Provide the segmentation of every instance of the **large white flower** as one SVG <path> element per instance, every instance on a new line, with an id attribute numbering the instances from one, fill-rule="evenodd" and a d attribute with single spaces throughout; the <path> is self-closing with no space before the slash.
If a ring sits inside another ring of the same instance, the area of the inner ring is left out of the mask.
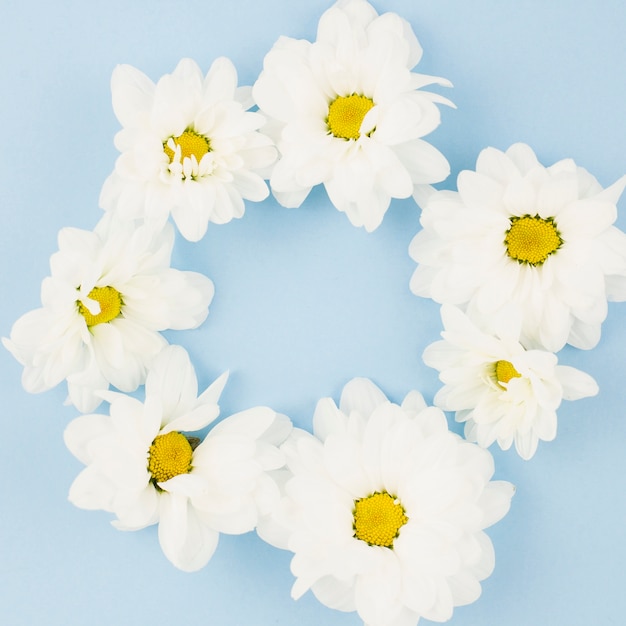
<path id="1" fill-rule="evenodd" d="M 443 180 L 449 174 L 449 164 L 442 154 L 421 138 L 438 127 L 440 116 L 436 103 L 452 104 L 446 99 L 420 89 L 429 84 L 451 85 L 447 80 L 410 72 L 421 58 L 422 50 L 409 24 L 395 13 L 378 14 L 365 0 L 340 0 L 320 17 L 316 42 L 281 37 L 265 57 L 263 70 L 253 88 L 253 95 L 261 110 L 272 119 L 281 157 L 274 168 L 270 181 L 273 192 L 280 203 L 288 207 L 299 207 L 314 186 L 323 183 L 330 199 L 337 209 L 346 213 L 352 223 L 372 231 L 379 226 L 392 198 L 408 198 L 418 187 Z"/>
<path id="2" fill-rule="evenodd" d="M 532 150 L 525 144 L 515 144 L 504 153 L 491 147 L 480 152 L 475 171 L 462 171 L 458 178 L 458 192 L 445 191 L 435 192 L 426 200 L 421 217 L 422 229 L 410 244 L 410 254 L 419 264 L 411 280 L 411 290 L 418 295 L 467 308 L 474 318 L 482 317 L 493 320 L 502 315 L 512 301 L 522 315 L 522 343 L 527 347 L 539 347 L 556 353 L 566 342 L 583 349 L 593 348 L 600 339 L 601 325 L 607 314 L 607 300 L 626 300 L 626 234 L 613 226 L 617 213 L 616 204 L 626 184 L 626 176 L 605 189 L 585 170 L 568 158 L 546 168 L 540 164 Z"/>
<path id="3" fill-rule="evenodd" d="M 92 232 L 69 227 L 62 229 L 58 235 L 59 250 L 50 259 L 51 275 L 42 281 L 41 296 L 43 307 L 26 313 L 14 323 L 9 340 L 3 337 L 3 344 L 24 367 L 22 382 L 25 389 L 33 393 L 48 390 L 67 378 L 70 401 L 82 412 L 94 410 L 102 400 L 95 392 L 113 385 L 123 391 L 134 391 L 145 379 L 147 366 L 167 342 L 157 331 L 196 328 L 206 317 L 214 291 L 212 281 L 198 273 L 170 269 L 170 260 L 175 234 L 170 225 L 158 233 L 147 227 L 117 220 L 107 213 Z"/>
<path id="4" fill-rule="evenodd" d="M 284 457 L 277 446 L 284 441 L 291 429 L 291 421 L 268 408 L 259 407 L 233 415 L 213 427 L 202 443 L 187 434 L 204 428 L 218 416 L 217 402 L 226 381 L 226 375 L 221 376 L 198 397 L 196 375 L 186 352 L 179 346 L 168 346 L 157 357 L 147 377 L 145 402 L 115 392 L 104 392 L 111 404 L 110 415 L 84 415 L 71 422 L 65 432 L 65 442 L 72 453 L 87 466 L 71 485 L 69 500 L 80 508 L 105 510 L 115 514 L 114 526 L 122 530 L 136 530 L 158 523 L 159 542 L 167 558 L 178 568 L 191 572 L 203 567 L 211 557 L 218 543 L 219 532 L 238 534 L 253 530 L 260 516 L 268 515 L 281 496 L 271 473 L 284 465 Z"/>
<path id="5" fill-rule="evenodd" d="M 266 122 L 263 116 L 246 110 L 253 104 L 249 88 L 237 88 L 237 74 L 232 62 L 225 58 L 217 58 L 205 77 L 192 59 L 182 59 L 172 74 L 165 75 L 155 84 L 140 71 L 128 65 L 120 65 L 113 71 L 112 82 L 113 108 L 123 128 L 115 137 L 115 145 L 121 152 L 114 171 L 103 187 L 100 202 L 104 209 L 117 211 L 126 218 L 147 217 L 162 225 L 170 213 L 183 236 L 192 242 L 202 239 L 209 222 L 224 223 L 244 215 L 244 200 L 261 201 L 270 193 L 262 177 L 264 171 L 276 159 L 276 150 L 269 138 L 257 131 Z"/>
<path id="6" fill-rule="evenodd" d="M 495 467 L 490 453 L 450 432 L 443 411 L 426 405 L 417 391 L 408 394 L 401 406 L 392 404 L 374 384 L 365 379 L 355 379 L 344 387 L 339 407 L 329 398 L 319 401 L 314 418 L 314 436 L 297 429 L 283 447 L 292 476 L 285 485 L 285 495 L 271 525 L 262 528 L 261 537 L 295 553 L 290 567 L 297 578 L 291 594 L 297 599 L 309 588 L 323 604 L 342 611 L 356 611 L 368 626 L 413 626 L 421 616 L 437 621 L 450 619 L 454 607 L 475 601 L 482 591 L 479 581 L 490 575 L 494 566 L 494 549 L 483 529 L 498 521 L 509 509 L 513 488 L 508 482 L 490 481 Z"/>
<path id="7" fill-rule="evenodd" d="M 440 371 L 440 380 L 446 384 L 435 396 L 435 404 L 445 410 L 456 411 L 456 421 L 466 422 L 465 434 L 468 439 L 486 448 L 496 440 L 502 449 L 509 449 L 513 441 L 518 454 L 525 459 L 530 459 L 536 451 L 539 440 L 550 441 L 557 437 L 557 409 L 563 399 L 573 400 L 598 394 L 598 386 L 590 376 L 572 367 L 557 364 L 557 357 L 553 353 L 540 350 L 527 350 L 519 343 L 520 317 L 513 312 L 501 320 L 499 327 L 493 334 L 484 332 L 456 307 L 443 304 L 441 313 L 444 326 L 443 339 L 428 346 L 423 355 L 425 363 Z"/>

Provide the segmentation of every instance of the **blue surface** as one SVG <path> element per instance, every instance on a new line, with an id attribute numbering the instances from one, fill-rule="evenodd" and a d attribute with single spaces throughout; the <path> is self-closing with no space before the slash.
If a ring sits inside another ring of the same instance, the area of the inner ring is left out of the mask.
<path id="1" fill-rule="evenodd" d="M 177 240 L 173 265 L 204 272 L 214 280 L 217 292 L 207 322 L 197 331 L 167 335 L 188 348 L 204 385 L 228 367 L 232 375 L 222 399 L 223 415 L 266 403 L 308 429 L 317 398 L 338 395 L 345 382 L 356 375 L 370 377 L 396 402 L 415 387 L 430 401 L 438 388 L 436 373 L 422 365 L 420 353 L 441 331 L 437 305 L 409 294 L 408 282 L 414 266 L 406 249 L 418 226 L 418 212 L 412 201 L 394 202 L 380 229 L 371 235 L 356 229 L 316 189 L 301 209 L 286 210 L 271 201 L 249 206 L 243 220 L 212 227 L 199 245 Z M 154 79 L 173 69 L 180 58 L 190 55 L 206 70 L 216 56 L 229 55 L 239 70 L 241 84 L 251 84 L 260 70 L 263 56 L 280 34 L 313 39 L 318 18 L 330 4 L 327 0 L 218 2 L 214 0 L 71 1 L 3 0 L 0 9 L 0 115 L 4 135 L 0 152 L 1 274 L 0 335 L 7 336 L 14 320 L 39 304 L 39 287 L 62 226 L 92 228 L 99 217 L 97 195 L 117 156 L 112 141 L 119 127 L 110 104 L 109 79 L 116 63 L 132 63 Z M 81 466 L 64 447 L 61 432 L 77 411 L 63 406 L 63 387 L 32 397 L 20 388 L 21 368 L 6 351 L 0 349 L 2 496 L 0 507 L 0 623 L 10 626 L 150 625 L 196 621 L 217 626 L 319 626 L 359 626 L 358 616 L 326 610 L 309 594 L 295 603 L 290 598 L 289 554 L 264 545 L 255 535 L 224 537 L 207 568 L 191 576 L 177 571 L 159 551 L 155 529 L 123 534 L 110 527 L 108 514 L 78 510 L 66 502 L 68 488 Z M 515 3 L 492 0 L 377 0 L 374 7 L 398 12 L 411 22 L 426 52 L 418 71 L 448 77 L 456 87 L 448 92 L 459 110 L 443 110 L 443 125 L 429 138 L 450 160 L 453 174 L 441 187 L 454 188 L 458 171 L 473 167 L 479 150 L 489 145 L 504 149 L 517 140 L 531 144 L 544 164 L 571 156 L 606 186 L 626 172 L 625 3 L 615 0 L 598 2 L 527 0 Z M 600 345 L 590 353 L 564 349 L 559 359 L 593 374 L 602 389 L 596 398 L 561 405 L 557 441 L 541 445 L 530 463 L 494 448 L 498 475 L 518 486 L 510 514 L 490 531 L 496 550 L 497 567 L 476 604 L 456 610 L 452 626 L 623 625 L 626 548 L 626 393 L 622 374 L 626 344 L 625 304 L 611 305 Z M 626 199 L 621 200 L 618 226 L 626 231 Z"/>

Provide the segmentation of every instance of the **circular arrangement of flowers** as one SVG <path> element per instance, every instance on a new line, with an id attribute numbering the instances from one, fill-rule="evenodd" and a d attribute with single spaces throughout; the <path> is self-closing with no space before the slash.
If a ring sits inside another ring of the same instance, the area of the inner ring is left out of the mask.
<path id="1" fill-rule="evenodd" d="M 158 541 L 166 558 L 180 570 L 195 571 L 208 565 L 221 535 L 255 531 L 268 543 L 292 553 L 293 598 L 310 590 L 323 605 L 342 611 L 356 611 L 366 626 L 413 626 L 421 618 L 445 622 L 456 607 L 474 602 L 495 565 L 494 549 L 485 530 L 507 514 L 515 489 L 509 481 L 494 480 L 493 442 L 531 460 L 540 442 L 555 439 L 560 402 L 596 395 L 599 386 L 587 373 L 560 363 L 557 354 L 566 344 L 585 350 L 597 346 L 609 301 L 626 301 L 626 234 L 614 226 L 626 176 L 604 190 L 593 176 L 569 159 L 544 167 L 528 145 L 517 143 L 504 152 L 488 147 L 479 154 L 475 170 L 459 173 L 456 191 L 434 189 L 451 171 L 446 157 L 425 139 L 440 123 L 439 105 L 454 106 L 447 98 L 424 88 L 452 86 L 447 80 L 414 72 L 423 51 L 410 25 L 395 13 L 378 14 L 366 0 L 340 0 L 321 16 L 315 42 L 281 37 L 264 58 L 263 70 L 252 87 L 240 87 L 232 61 L 218 57 L 205 75 L 193 59 L 185 59 L 155 83 L 138 69 L 122 64 L 114 70 L 111 85 L 114 111 L 122 127 L 114 139 L 120 154 L 99 195 L 104 215 L 92 231 L 63 228 L 41 289 L 41 307 L 19 317 L 3 344 L 23 366 L 22 386 L 33 394 L 66 383 L 69 403 L 82 413 L 67 426 L 64 439 L 69 451 L 85 465 L 70 487 L 69 500 L 79 508 L 111 512 L 115 528 L 134 531 L 158 524 Z M 396 405 L 370 380 L 357 377 L 345 384 L 340 400 L 319 399 L 309 432 L 292 426 L 290 419 L 268 407 L 249 407 L 214 424 L 227 372 L 201 392 L 188 353 L 165 340 L 161 331 L 193 329 L 205 322 L 215 289 L 208 276 L 170 267 L 176 228 L 187 241 L 200 242 L 209 227 L 243 217 L 246 202 L 262 202 L 271 192 L 283 207 L 299 207 L 316 185 L 323 185 L 331 202 L 355 226 L 370 232 L 379 227 L 393 198 L 415 198 L 422 225 L 408 252 L 417 265 L 409 285 L 413 293 L 441 303 L 442 338 L 425 348 L 424 363 L 438 371 L 442 385 L 430 407 L 415 389 Z M 465 424 L 464 438 L 450 431 L 444 410 Z"/>

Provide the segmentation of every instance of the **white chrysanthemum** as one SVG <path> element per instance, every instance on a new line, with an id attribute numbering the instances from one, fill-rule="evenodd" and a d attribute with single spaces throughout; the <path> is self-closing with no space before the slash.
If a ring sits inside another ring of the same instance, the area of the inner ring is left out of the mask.
<path id="1" fill-rule="evenodd" d="M 272 118 L 281 157 L 274 168 L 270 181 L 273 193 L 281 204 L 288 207 L 299 207 L 314 186 L 323 183 L 330 199 L 337 209 L 346 213 L 352 224 L 372 231 L 379 226 L 392 198 L 407 198 L 420 186 L 443 180 L 450 171 L 445 156 L 421 138 L 438 127 L 440 116 L 436 103 L 451 104 L 447 99 L 420 89 L 432 83 L 451 86 L 445 79 L 410 72 L 421 58 L 422 50 L 409 24 L 395 13 L 378 14 L 365 0 L 340 0 L 320 17 L 316 42 L 281 37 L 265 57 L 263 70 L 253 89 L 254 97 L 262 112 Z"/>
<path id="2" fill-rule="evenodd" d="M 115 145 L 121 152 L 114 171 L 103 187 L 100 203 L 105 210 L 115 210 L 125 218 L 145 217 L 156 221 L 159 227 L 171 215 L 182 235 L 188 240 L 197 241 L 204 236 L 209 222 L 225 223 L 244 214 L 244 200 L 261 201 L 270 194 L 261 174 L 276 160 L 276 150 L 269 138 L 257 131 L 266 121 L 260 114 L 246 111 L 252 106 L 249 87 L 237 88 L 237 74 L 232 62 L 225 58 L 217 58 L 205 78 L 195 62 L 184 58 L 172 74 L 165 75 L 155 84 L 140 71 L 128 65 L 117 66 L 112 75 L 112 95 L 114 111 L 123 128 L 115 137 Z"/>
<path id="3" fill-rule="evenodd" d="M 495 321 L 512 301 L 522 314 L 522 343 L 527 347 L 535 347 L 557 352 L 567 343 L 585 349 L 593 348 L 600 339 L 601 325 L 607 314 L 607 300 L 626 300 L 626 235 L 612 225 L 617 217 L 616 204 L 626 184 L 625 176 L 606 190 L 585 170 L 568 158 L 546 168 L 540 164 L 532 150 L 525 144 L 515 144 L 504 153 L 493 148 L 484 149 L 477 160 L 476 171 L 462 171 L 458 178 L 458 192 L 442 191 L 434 193 L 426 200 L 421 219 L 423 229 L 410 244 L 410 254 L 419 264 L 410 282 L 413 293 L 436 301 L 466 307 L 476 319 L 480 317 Z"/>
<path id="4" fill-rule="evenodd" d="M 367 379 L 355 379 L 345 386 L 338 409 L 330 398 L 319 401 L 314 418 L 315 437 L 297 429 L 283 447 L 292 476 L 285 485 L 285 495 L 271 525 L 262 528 L 261 536 L 271 543 L 295 552 L 290 568 L 297 578 L 292 594 L 296 599 L 309 588 L 324 605 L 343 611 L 356 611 L 368 626 L 413 626 L 421 616 L 437 621 L 450 619 L 454 607 L 474 602 L 481 593 L 480 581 L 490 575 L 494 566 L 494 549 L 483 529 L 498 521 L 508 511 L 513 491 L 511 483 L 490 480 L 494 472 L 493 459 L 487 451 L 449 431 L 442 410 L 426 406 L 420 393 L 412 391 L 400 406 L 391 403 L 377 387 Z"/>
<path id="5" fill-rule="evenodd" d="M 122 530 L 136 530 L 158 523 L 159 542 L 167 558 L 177 567 L 186 571 L 195 571 L 207 563 L 216 548 L 220 532 L 238 534 L 254 529 L 260 516 L 269 514 L 280 498 L 280 492 L 270 472 L 284 466 L 284 457 L 277 446 L 283 442 L 291 430 L 291 421 L 268 408 L 258 407 L 228 417 L 211 429 L 202 443 L 184 433 L 199 431 L 214 420 L 219 412 L 217 402 L 226 381 L 226 373 L 198 397 L 196 375 L 185 350 L 179 346 L 168 346 L 157 357 L 147 377 L 145 402 L 118 393 L 106 392 L 105 396 L 111 402 L 110 415 L 85 415 L 71 422 L 65 432 L 65 442 L 72 453 L 87 466 L 79 475 L 70 488 L 69 500 L 79 508 L 104 510 L 116 514 L 115 526 Z"/>
<path id="6" fill-rule="evenodd" d="M 509 449 L 513 441 L 518 454 L 528 460 L 535 454 L 539 440 L 552 441 L 557 433 L 557 409 L 563 399 L 574 400 L 595 395 L 598 391 L 597 383 L 587 374 L 570 366 L 558 365 L 556 354 L 540 350 L 526 350 L 519 342 L 520 318 L 513 314 L 502 318 L 499 328 L 492 334 L 485 333 L 477 327 L 456 307 L 445 305 L 440 309 L 444 326 L 443 339 L 428 346 L 423 354 L 424 362 L 440 372 L 440 379 L 445 385 L 435 396 L 435 404 L 445 410 L 456 411 L 456 421 L 466 422 L 465 434 L 468 439 L 486 448 L 496 441 L 502 449 Z"/>
<path id="7" fill-rule="evenodd" d="M 27 313 L 15 322 L 9 339 L 3 338 L 3 344 L 24 367 L 22 382 L 25 389 L 33 393 L 48 390 L 67 378 L 70 401 L 82 412 L 92 411 L 102 400 L 95 392 L 105 389 L 111 384 L 125 392 L 133 391 L 144 382 L 148 364 L 167 343 L 158 330 L 195 328 L 206 318 L 214 290 L 212 282 L 200 273 L 180 271 L 170 268 L 170 258 L 174 241 L 174 230 L 169 226 L 157 233 L 147 227 L 117 220 L 107 213 L 92 232 L 69 227 L 62 229 L 58 235 L 59 250 L 50 259 L 51 275 L 42 281 L 41 296 L 43 307 Z"/>

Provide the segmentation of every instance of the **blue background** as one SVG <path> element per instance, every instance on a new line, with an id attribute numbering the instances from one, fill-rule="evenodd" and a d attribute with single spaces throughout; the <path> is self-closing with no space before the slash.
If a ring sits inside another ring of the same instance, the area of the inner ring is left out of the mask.
<path id="1" fill-rule="evenodd" d="M 317 398 L 336 397 L 353 376 L 369 376 L 396 402 L 415 387 L 430 401 L 438 388 L 436 373 L 423 365 L 419 355 L 441 332 L 437 305 L 411 295 L 407 285 L 414 267 L 406 248 L 419 227 L 418 211 L 412 201 L 394 201 L 381 228 L 371 235 L 354 228 L 317 189 L 300 209 L 288 210 L 271 201 L 249 206 L 243 220 L 215 227 L 199 245 L 177 240 L 173 266 L 201 271 L 213 278 L 217 292 L 207 322 L 197 331 L 167 335 L 190 350 L 202 386 L 228 368 L 232 376 L 221 401 L 223 416 L 262 403 L 290 415 L 296 424 L 308 429 Z M 186 55 L 196 59 L 205 71 L 216 56 L 229 55 L 239 70 L 241 84 L 251 84 L 261 69 L 262 58 L 280 34 L 311 40 L 328 1 L 100 0 L 2 0 L 0 7 L 0 119 L 3 123 L 0 156 L 0 335 L 7 336 L 16 318 L 39 305 L 39 288 L 63 225 L 92 229 L 100 215 L 97 195 L 117 156 L 112 141 L 119 127 L 110 103 L 109 79 L 116 63 L 131 63 L 156 80 Z M 63 446 L 62 431 L 77 411 L 63 406 L 64 387 L 32 397 L 20 388 L 21 366 L 4 350 L 0 350 L 1 384 L 0 623 L 10 626 L 149 625 L 195 622 L 214 625 L 358 626 L 358 616 L 329 611 L 308 594 L 296 603 L 290 599 L 290 554 L 269 547 L 252 534 L 221 538 L 215 557 L 203 571 L 189 575 L 178 571 L 160 554 L 155 529 L 123 534 L 110 526 L 108 514 L 78 510 L 67 502 L 68 487 L 82 467 Z M 444 110 L 442 126 L 429 138 L 450 160 L 453 174 L 441 187 L 454 188 L 458 171 L 473 167 L 479 150 L 490 145 L 503 149 L 517 141 L 529 142 L 545 165 L 570 156 L 608 185 L 626 172 L 625 76 L 626 64 L 626 4 L 618 0 L 521 0 L 515 3 L 498 0 L 375 0 L 377 10 L 398 12 L 411 22 L 426 52 L 417 70 L 449 78 L 456 86 L 447 92 L 459 110 Z M 611 304 L 600 345 L 589 353 L 566 348 L 559 358 L 590 373 L 602 388 L 598 397 L 561 405 L 557 441 L 541 445 L 531 462 L 494 448 L 498 475 L 518 486 L 510 514 L 490 531 L 498 561 L 478 603 L 455 611 L 452 626 L 623 625 L 626 548 L 626 488 L 624 350 L 626 346 L 625 304 Z M 626 230 L 626 200 L 621 200 L 618 226 Z"/>

